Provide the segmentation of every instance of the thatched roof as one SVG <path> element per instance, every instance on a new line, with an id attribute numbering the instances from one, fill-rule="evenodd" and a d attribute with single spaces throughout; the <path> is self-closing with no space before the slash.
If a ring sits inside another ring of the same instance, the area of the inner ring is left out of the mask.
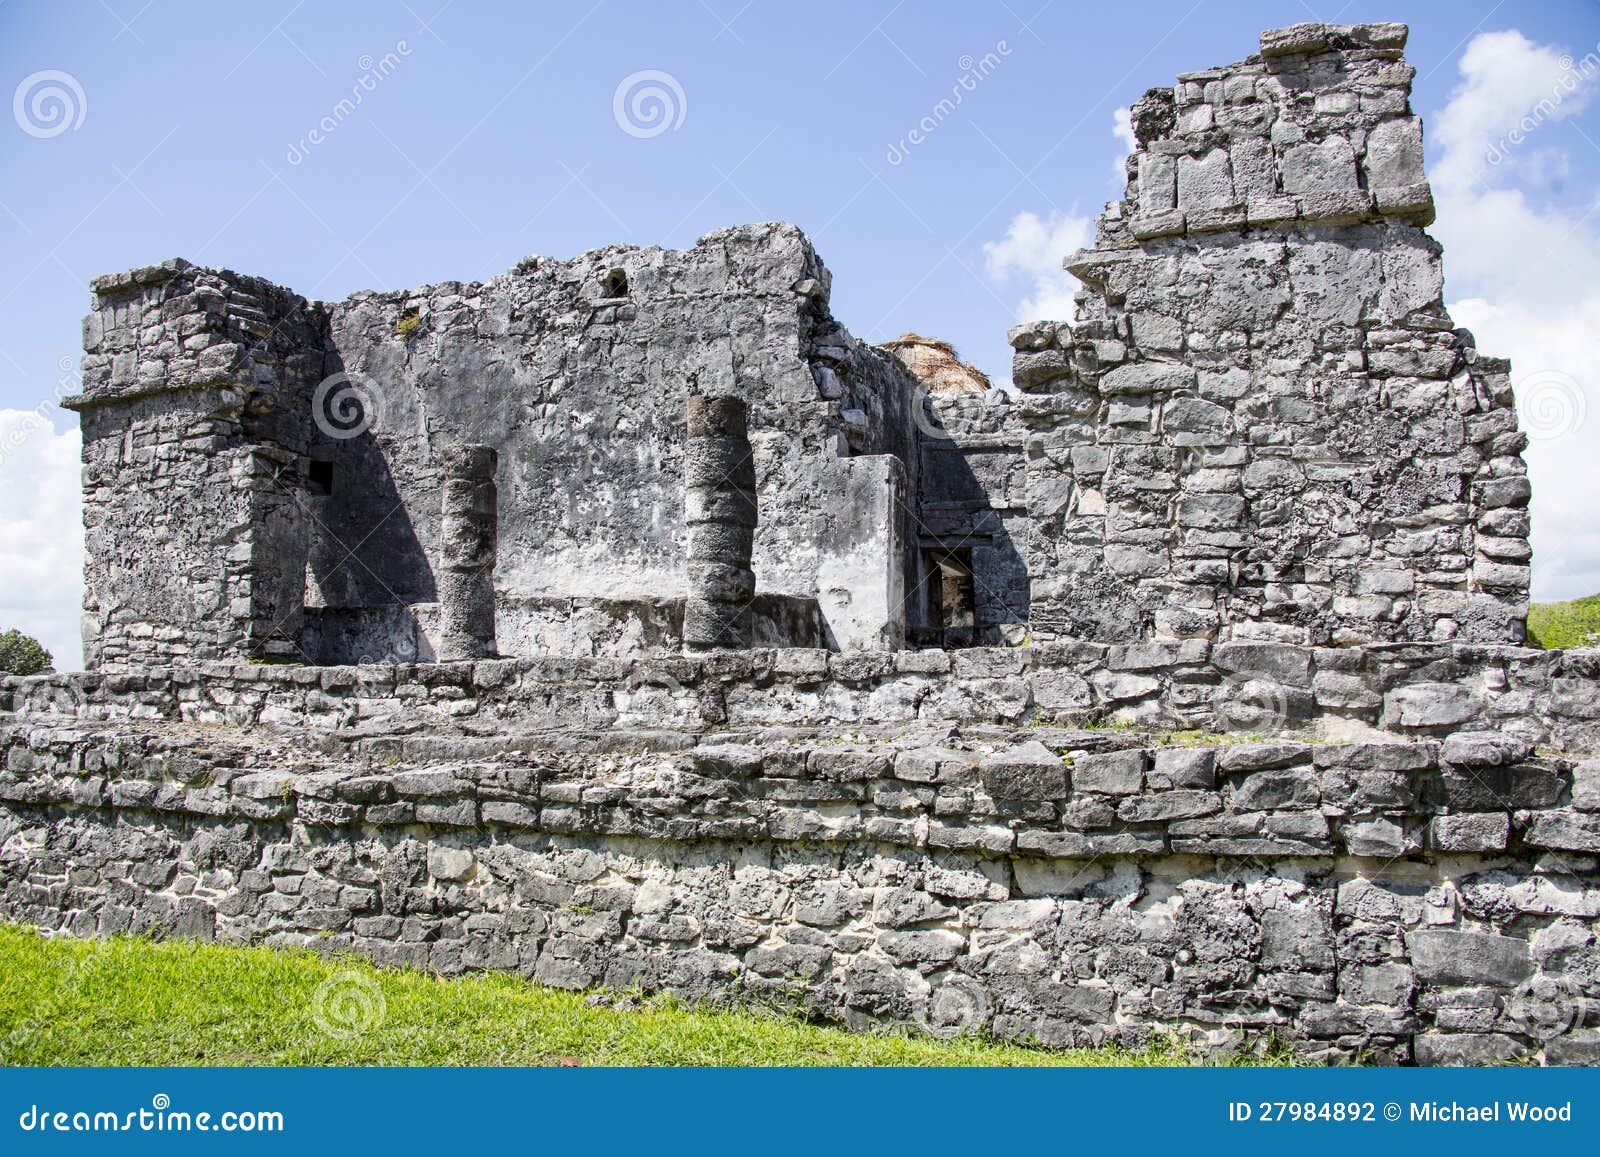
<path id="1" fill-rule="evenodd" d="M 881 347 L 889 351 L 913 374 L 926 383 L 931 394 L 982 393 L 990 389 L 990 381 L 980 370 L 961 361 L 955 349 L 950 343 L 908 332 L 896 339 L 883 343 Z"/>

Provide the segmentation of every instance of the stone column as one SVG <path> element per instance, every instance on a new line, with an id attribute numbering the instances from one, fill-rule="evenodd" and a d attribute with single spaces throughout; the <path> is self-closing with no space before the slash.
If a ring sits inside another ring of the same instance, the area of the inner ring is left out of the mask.
<path id="1" fill-rule="evenodd" d="M 488 446 L 463 445 L 448 447 L 442 454 L 440 565 L 436 582 L 441 613 L 437 654 L 439 661 L 466 660 L 496 655 L 495 602 L 493 580 L 497 546 L 497 453 Z"/>
<path id="2" fill-rule="evenodd" d="M 751 567 L 753 535 L 757 520 L 754 465 L 748 433 L 746 403 L 738 397 L 694 395 L 688 399 L 685 457 L 685 518 L 688 530 L 688 579 L 683 631 L 686 650 L 747 649 L 751 644 L 750 602 L 755 593 L 755 576 Z"/>

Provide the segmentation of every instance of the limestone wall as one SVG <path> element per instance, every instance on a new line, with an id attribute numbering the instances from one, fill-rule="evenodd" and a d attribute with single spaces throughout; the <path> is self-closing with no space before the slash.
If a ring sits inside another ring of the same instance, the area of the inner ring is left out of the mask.
<path id="1" fill-rule="evenodd" d="M 1294 742 L 1154 748 L 1108 733 L 985 728 L 849 737 L 794 731 L 703 736 L 626 731 L 488 746 L 361 743 L 332 755 L 256 734 L 186 733 L 159 726 L 59 727 L 26 720 L 0 724 L 0 914 L 77 936 L 134 932 L 360 951 L 383 963 L 439 970 L 512 969 L 557 987 L 667 990 L 689 999 L 767 999 L 860 1024 L 892 1022 L 942 1034 L 979 1031 L 1050 1046 L 1144 1042 L 1171 1031 L 1234 1048 L 1273 1032 L 1311 1058 L 1432 1063 L 1600 1060 L 1600 873 L 1600 762 L 1541 757 L 1490 733 L 1415 742 L 1315 746 Z"/>
<path id="2" fill-rule="evenodd" d="M 476 735 L 631 727 L 701 730 L 723 726 L 1095 723 L 1099 726 L 1346 739 L 1368 736 L 1441 737 L 1460 730 L 1495 730 L 1529 743 L 1574 752 L 1600 752 L 1600 650 L 1542 651 L 1504 646 L 1404 644 L 1351 648 L 1191 640 L 1129 645 L 1069 644 L 967 650 L 839 653 L 820 649 L 759 650 L 692 656 L 542 658 L 471 663 L 413 663 L 315 668 L 210 663 L 102 675 L 74 674 L 0 679 L 0 709 L 43 722 L 149 719 L 335 730 Z"/>
<path id="3" fill-rule="evenodd" d="M 691 393 L 726 393 L 748 400 L 761 517 L 753 560 L 763 598 L 813 601 L 842 574 L 880 589 L 823 636 L 844 647 L 897 646 L 904 633 L 904 575 L 915 562 L 911 499 L 919 466 L 912 409 L 915 380 L 892 356 L 855 340 L 828 313 L 829 275 L 801 232 L 785 224 L 723 229 L 687 251 L 612 247 L 566 261 L 533 258 L 488 283 L 448 283 L 318 305 L 262 280 L 176 261 L 95 280 L 96 308 L 85 321 L 84 394 L 68 403 L 82 412 L 85 430 L 89 666 L 109 669 L 190 657 L 320 658 L 330 638 L 361 635 L 361 656 L 419 655 L 404 608 L 440 602 L 440 463 L 453 446 L 482 446 L 498 452 L 497 608 L 507 612 L 506 646 L 522 654 L 573 649 L 568 626 L 518 609 L 563 600 L 630 602 L 684 596 L 686 545 L 682 457 L 684 405 Z M 400 635 L 371 640 L 372 630 L 392 621 Z M 871 535 L 850 530 L 870 515 Z M 811 630 L 782 639 L 811 642 Z"/>
<path id="4" fill-rule="evenodd" d="M 334 493 L 318 514 L 322 531 L 313 547 L 312 584 L 318 601 L 334 607 L 433 600 L 439 451 L 451 443 L 484 444 L 499 451 L 500 537 L 495 581 L 503 604 L 526 599 L 632 600 L 683 596 L 686 586 L 683 457 L 685 403 L 691 394 L 737 396 L 747 400 L 760 510 L 753 565 L 763 593 L 816 598 L 820 573 L 841 550 L 834 509 L 820 499 L 840 456 L 892 455 L 914 470 L 909 408 L 914 381 L 890 356 L 854 340 L 828 313 L 829 275 L 803 235 L 791 225 L 760 225 L 719 231 L 687 250 L 613 246 L 566 261 L 534 257 L 487 283 L 446 282 L 409 291 L 359 294 L 329 307 L 329 367 L 374 396 L 374 419 L 353 436 L 326 436 L 335 475 Z M 539 620 L 529 619 L 506 642 L 530 651 L 562 648 L 562 638 L 533 635 Z"/>
<path id="5" fill-rule="evenodd" d="M 299 420 L 322 365 L 320 318 L 304 301 L 263 281 L 175 262 L 94 280 L 95 308 L 84 321 L 83 393 L 63 403 L 82 412 L 85 543 L 84 645 L 86 665 L 105 668 L 226 655 L 281 658 L 297 637 L 306 552 L 303 518 L 307 431 Z"/>
<path id="6" fill-rule="evenodd" d="M 1183 75 L 1172 89 L 1152 90 L 1132 108 L 1138 150 L 1128 161 L 1128 193 L 1101 216 L 1095 246 L 1066 262 L 1086 284 L 1074 324 L 1042 322 L 1013 330 L 1016 384 L 1027 392 L 1033 631 L 1035 638 L 1253 638 L 1312 644 L 1434 639 L 1521 642 L 1528 586 L 1528 486 L 1506 362 L 1483 356 L 1443 310 L 1440 247 L 1422 230 L 1433 214 L 1422 166 L 1421 124 L 1408 105 L 1413 69 L 1402 59 L 1403 25 L 1317 25 L 1264 33 L 1261 53 L 1235 65 Z"/>

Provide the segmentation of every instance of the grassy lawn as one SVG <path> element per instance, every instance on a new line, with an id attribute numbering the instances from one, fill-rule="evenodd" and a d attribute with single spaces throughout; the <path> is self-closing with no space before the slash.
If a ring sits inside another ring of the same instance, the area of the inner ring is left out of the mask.
<path id="1" fill-rule="evenodd" d="M 0 1061 L 14 1065 L 898 1065 L 1166 1065 L 1191 1063 L 1180 1049 L 1170 1046 L 1136 1054 L 1110 1049 L 1057 1053 L 975 1039 L 855 1033 L 766 1012 L 698 1010 L 663 998 L 596 1007 L 585 995 L 541 987 L 511 975 L 483 974 L 448 980 L 415 971 L 378 970 L 356 959 L 330 960 L 305 952 L 122 938 L 106 941 L 48 939 L 28 930 L 0 925 Z"/>
<path id="2" fill-rule="evenodd" d="M 1552 650 L 1600 644 L 1600 593 L 1571 601 L 1532 604 L 1529 611 L 1528 626 L 1530 645 Z"/>

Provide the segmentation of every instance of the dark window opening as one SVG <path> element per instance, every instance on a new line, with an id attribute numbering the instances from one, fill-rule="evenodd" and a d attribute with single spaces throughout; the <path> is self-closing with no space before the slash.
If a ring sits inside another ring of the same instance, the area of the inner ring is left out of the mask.
<path id="1" fill-rule="evenodd" d="M 975 599 L 970 550 L 961 548 L 926 551 L 924 557 L 929 597 L 929 617 L 941 645 L 946 648 L 973 647 L 976 638 Z"/>
<path id="2" fill-rule="evenodd" d="M 311 460 L 308 464 L 308 482 L 310 491 L 314 494 L 325 496 L 333 494 L 333 462 L 327 461 Z"/>
<path id="3" fill-rule="evenodd" d="M 604 274 L 601 283 L 603 296 L 609 298 L 616 298 L 628 296 L 629 291 L 629 285 L 626 273 L 623 269 L 613 268 Z"/>

